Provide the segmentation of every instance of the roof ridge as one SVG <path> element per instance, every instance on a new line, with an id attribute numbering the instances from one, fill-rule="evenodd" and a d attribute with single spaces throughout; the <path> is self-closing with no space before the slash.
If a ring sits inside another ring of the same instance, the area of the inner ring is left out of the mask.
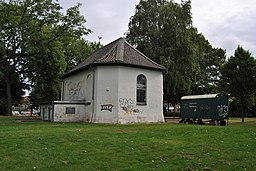
<path id="1" fill-rule="evenodd" d="M 162 68 L 163 68 L 163 66 L 154 61 L 141 52 L 130 44 L 130 43 L 125 40 L 125 43 L 138 53 L 144 57 L 146 59 L 152 63 Z"/>
<path id="2" fill-rule="evenodd" d="M 94 62 L 99 63 L 104 61 L 108 59 L 109 57 L 116 56 L 117 46 L 118 45 L 114 45 L 106 54 L 107 55 L 103 56 L 100 58 L 94 61 Z"/>
<path id="3" fill-rule="evenodd" d="M 117 47 L 118 45 L 117 50 L 117 55 L 116 53 L 117 57 L 116 55 L 117 59 L 117 60 L 122 61 L 124 61 L 124 48 L 125 38 L 121 38 L 119 41 L 119 45 L 118 43 Z"/>
<path id="4" fill-rule="evenodd" d="M 121 36 L 120 38 L 110 43 L 105 46 L 103 46 L 103 48 L 113 43 L 115 44 L 111 47 L 113 48 L 110 48 L 110 50 L 106 52 L 106 54 L 100 58 L 94 61 L 98 62 L 102 60 L 103 60 L 108 57 L 111 52 L 112 54 L 112 52 L 116 47 L 118 50 L 118 43 L 121 42 L 119 41 L 123 39 Z M 118 51 L 117 54 L 115 55 L 118 55 Z"/>

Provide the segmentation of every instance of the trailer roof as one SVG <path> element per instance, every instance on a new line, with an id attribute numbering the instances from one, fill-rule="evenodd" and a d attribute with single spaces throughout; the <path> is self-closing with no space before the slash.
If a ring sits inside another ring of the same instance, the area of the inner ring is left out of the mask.
<path id="1" fill-rule="evenodd" d="M 204 95 L 193 95 L 185 96 L 181 97 L 181 100 L 196 99 L 211 99 L 215 98 L 220 94 L 206 94 Z"/>

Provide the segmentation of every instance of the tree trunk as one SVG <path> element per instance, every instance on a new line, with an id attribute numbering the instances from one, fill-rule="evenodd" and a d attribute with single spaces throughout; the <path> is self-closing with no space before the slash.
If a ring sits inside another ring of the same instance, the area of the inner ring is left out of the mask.
<path id="1" fill-rule="evenodd" d="M 243 94 L 241 98 L 242 110 L 242 122 L 244 122 L 245 111 L 246 109 L 246 105 L 244 93 Z"/>
<path id="2" fill-rule="evenodd" d="M 243 105 L 242 110 L 242 122 L 244 122 L 244 117 L 245 107 Z"/>
<path id="3" fill-rule="evenodd" d="M 7 115 L 10 116 L 12 115 L 12 106 L 11 91 L 11 82 L 9 78 L 8 77 L 7 75 L 6 77 L 6 81 L 7 95 Z"/>

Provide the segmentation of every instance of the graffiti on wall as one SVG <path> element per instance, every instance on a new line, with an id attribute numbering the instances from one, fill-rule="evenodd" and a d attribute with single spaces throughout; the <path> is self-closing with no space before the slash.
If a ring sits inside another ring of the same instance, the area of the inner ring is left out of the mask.
<path id="1" fill-rule="evenodd" d="M 101 106 L 101 111 L 107 111 L 112 112 L 113 107 L 115 106 L 111 104 L 104 104 L 102 105 Z"/>
<path id="2" fill-rule="evenodd" d="M 74 83 L 71 81 L 67 83 L 67 88 L 68 92 L 69 100 L 85 100 L 84 97 L 84 80 L 81 80 L 81 81 Z"/>
<path id="3" fill-rule="evenodd" d="M 123 111 L 125 111 L 127 113 L 139 113 L 139 110 L 138 109 L 134 109 L 134 103 L 132 99 L 122 98 L 119 99 L 119 104 Z"/>
<path id="4" fill-rule="evenodd" d="M 219 105 L 218 104 L 217 109 L 219 113 L 219 117 L 220 116 L 224 118 L 228 115 L 228 106 L 226 105 Z"/>

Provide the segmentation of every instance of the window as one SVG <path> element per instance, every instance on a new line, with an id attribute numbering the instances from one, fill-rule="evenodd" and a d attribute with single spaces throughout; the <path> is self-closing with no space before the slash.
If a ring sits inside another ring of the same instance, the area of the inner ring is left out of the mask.
<path id="1" fill-rule="evenodd" d="M 146 92 L 147 86 L 146 77 L 143 75 L 139 75 L 137 78 L 137 104 L 146 105 Z"/>

